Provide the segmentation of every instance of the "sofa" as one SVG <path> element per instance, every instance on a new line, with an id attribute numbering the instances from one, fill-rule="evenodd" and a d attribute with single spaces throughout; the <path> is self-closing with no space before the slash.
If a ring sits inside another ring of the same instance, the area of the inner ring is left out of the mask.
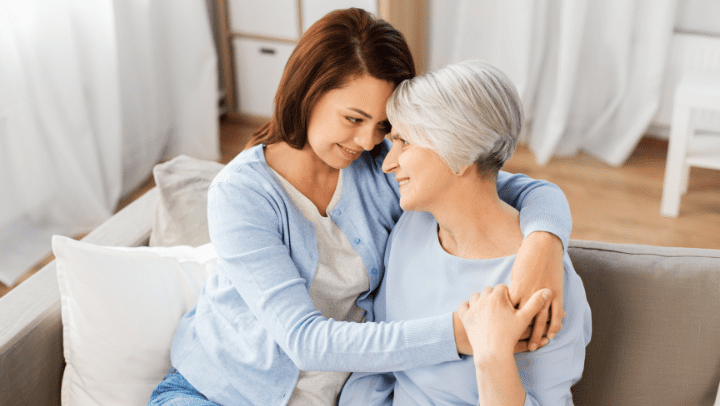
<path id="1" fill-rule="evenodd" d="M 583 378 L 572 388 L 575 405 L 655 406 L 660 405 L 720 405 L 717 399 L 720 370 L 720 250 L 676 248 L 571 240 L 568 250 L 577 272 L 583 280 L 592 313 L 593 335 L 587 350 Z M 79 386 L 88 385 L 87 380 L 77 379 L 74 389 L 68 382 L 70 373 L 77 374 L 77 352 L 93 346 L 97 340 L 84 342 L 78 347 L 78 332 L 69 324 L 82 322 L 69 308 L 98 293 L 96 314 L 107 295 L 132 290 L 132 285 L 99 294 L 92 284 L 88 286 L 86 274 L 69 285 L 72 276 L 62 252 L 59 257 L 0 299 L 0 404 L 12 405 L 107 404 L 95 395 L 74 396 Z M 53 240 L 55 250 L 79 244 L 83 247 L 128 247 L 121 255 L 142 246 L 174 246 L 199 247 L 209 241 L 205 219 L 207 185 L 222 165 L 181 156 L 156 167 L 154 173 L 157 186 L 117 213 L 78 242 Z M 128 280 L 111 278 L 103 268 L 102 280 L 139 285 L 146 283 L 138 269 L 128 269 L 134 276 Z M 169 341 L 166 349 L 159 349 L 155 375 L 145 379 L 157 379 L 169 362 Z M 114 330 L 111 338 L 122 338 L 122 314 L 112 316 Z M 107 366 L 112 353 L 91 352 L 86 356 L 98 358 Z M 161 281 L 163 288 L 163 295 L 170 295 L 173 285 Z M 125 345 L 114 343 L 122 363 Z M 73 297 L 73 289 L 87 289 L 83 293 Z M 180 316 L 176 306 L 171 321 Z M 79 388 L 89 394 L 95 389 Z"/>

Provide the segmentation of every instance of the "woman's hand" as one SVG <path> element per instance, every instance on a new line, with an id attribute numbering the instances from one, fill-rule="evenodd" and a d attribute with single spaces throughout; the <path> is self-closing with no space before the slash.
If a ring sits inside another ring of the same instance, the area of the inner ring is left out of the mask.
<path id="1" fill-rule="evenodd" d="M 562 260 L 563 256 L 563 248 L 561 240 L 556 236 L 550 233 L 542 231 L 536 231 L 526 237 L 516 257 L 511 274 L 511 282 L 509 292 L 511 304 L 523 308 L 535 292 L 541 289 L 548 288 L 555 293 L 550 301 L 537 313 L 532 335 L 528 342 L 527 349 L 532 351 L 545 345 L 548 341 L 542 337 L 545 333 L 549 339 L 553 339 L 562 327 L 562 319 L 565 315 L 563 308 L 563 292 L 564 272 Z M 549 327 L 545 331 L 545 326 L 549 322 Z"/>
<path id="2" fill-rule="evenodd" d="M 487 287 L 480 293 L 474 293 L 470 300 L 462 303 L 458 309 L 458 315 L 467 333 L 467 338 L 472 348 L 476 364 L 481 363 L 488 358 L 494 358 L 514 353 L 517 344 L 537 313 L 549 303 L 552 293 L 549 289 L 543 289 L 534 293 L 522 308 L 516 310 L 510 299 L 509 290 L 505 284 L 494 287 Z"/>
<path id="3" fill-rule="evenodd" d="M 481 294 L 475 293 L 470 300 L 459 307 L 458 313 L 464 326 L 468 333 L 468 338 L 473 349 L 479 395 L 478 404 L 482 406 L 489 405 L 524 405 L 526 398 L 526 393 L 520 378 L 513 353 L 513 348 L 536 314 L 549 303 L 552 292 L 548 289 L 543 289 L 534 293 L 521 309 L 516 309 L 510 300 L 509 288 L 502 284 L 494 287 L 486 287 Z"/>
<path id="4" fill-rule="evenodd" d="M 459 354 L 468 355 L 473 355 L 473 351 L 464 326 L 460 317 L 459 314 L 460 309 L 466 310 L 469 306 L 469 301 L 465 301 L 459 305 L 459 310 L 453 313 L 453 325 L 457 350 Z M 533 330 L 534 324 L 530 324 L 524 330 L 516 344 L 515 343 L 514 353 L 529 351 L 528 347 L 530 338 Z M 549 342 L 546 336 L 549 328 L 549 323 L 546 322 L 542 335 L 540 348 Z"/>

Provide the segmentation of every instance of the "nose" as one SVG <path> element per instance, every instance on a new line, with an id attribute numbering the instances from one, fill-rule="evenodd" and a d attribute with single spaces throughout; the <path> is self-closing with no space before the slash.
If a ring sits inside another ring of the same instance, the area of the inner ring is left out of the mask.
<path id="1" fill-rule="evenodd" d="M 393 142 L 391 150 L 389 151 L 384 160 L 382 165 L 382 169 L 384 173 L 393 173 L 398 167 L 398 156 L 401 148 L 397 145 L 398 143 Z"/>
<path id="2" fill-rule="evenodd" d="M 374 128 L 368 128 L 359 132 L 355 137 L 354 142 L 359 146 L 368 151 L 373 149 L 377 143 L 376 136 L 376 132 Z"/>

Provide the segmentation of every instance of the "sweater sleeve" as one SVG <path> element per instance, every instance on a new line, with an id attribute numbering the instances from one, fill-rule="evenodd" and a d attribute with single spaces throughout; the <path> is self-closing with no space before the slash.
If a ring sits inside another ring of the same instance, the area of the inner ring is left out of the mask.
<path id="1" fill-rule="evenodd" d="M 572 225 L 572 220 L 569 206 L 564 194 L 560 188 L 550 182 L 533 179 L 521 174 L 512 174 L 501 171 L 498 175 L 498 180 L 497 184 L 499 197 L 504 201 L 520 211 L 520 223 L 523 234 L 526 237 L 534 231 L 545 231 L 556 235 L 562 242 L 565 251 L 567 251 Z"/>
<path id="2" fill-rule="evenodd" d="M 445 315 L 417 320 L 392 323 L 353 323 L 324 318 L 314 306 L 308 291 L 309 283 L 302 277 L 290 253 L 291 249 L 304 246 L 288 239 L 288 216 L 281 211 L 288 209 L 270 195 L 267 185 L 221 181 L 213 184 L 208 191 L 208 213 L 210 234 L 219 256 L 218 273 L 227 276 L 249 309 L 279 346 L 301 370 L 384 372 L 440 363 L 459 359 L 455 346 L 451 316 Z M 316 252 L 302 255 L 317 256 Z M 300 231 L 291 235 L 302 236 Z"/>

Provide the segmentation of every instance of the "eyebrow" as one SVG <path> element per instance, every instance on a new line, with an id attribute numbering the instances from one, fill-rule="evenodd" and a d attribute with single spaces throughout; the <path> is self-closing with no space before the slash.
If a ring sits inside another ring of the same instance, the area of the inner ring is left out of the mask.
<path id="1" fill-rule="evenodd" d="M 372 119 L 372 116 L 361 110 L 356 108 L 350 108 L 348 109 L 356 112 L 369 119 Z"/>
<path id="2" fill-rule="evenodd" d="M 387 135 L 388 140 L 392 141 L 396 140 L 401 136 L 396 132 L 392 132 L 388 134 Z"/>

